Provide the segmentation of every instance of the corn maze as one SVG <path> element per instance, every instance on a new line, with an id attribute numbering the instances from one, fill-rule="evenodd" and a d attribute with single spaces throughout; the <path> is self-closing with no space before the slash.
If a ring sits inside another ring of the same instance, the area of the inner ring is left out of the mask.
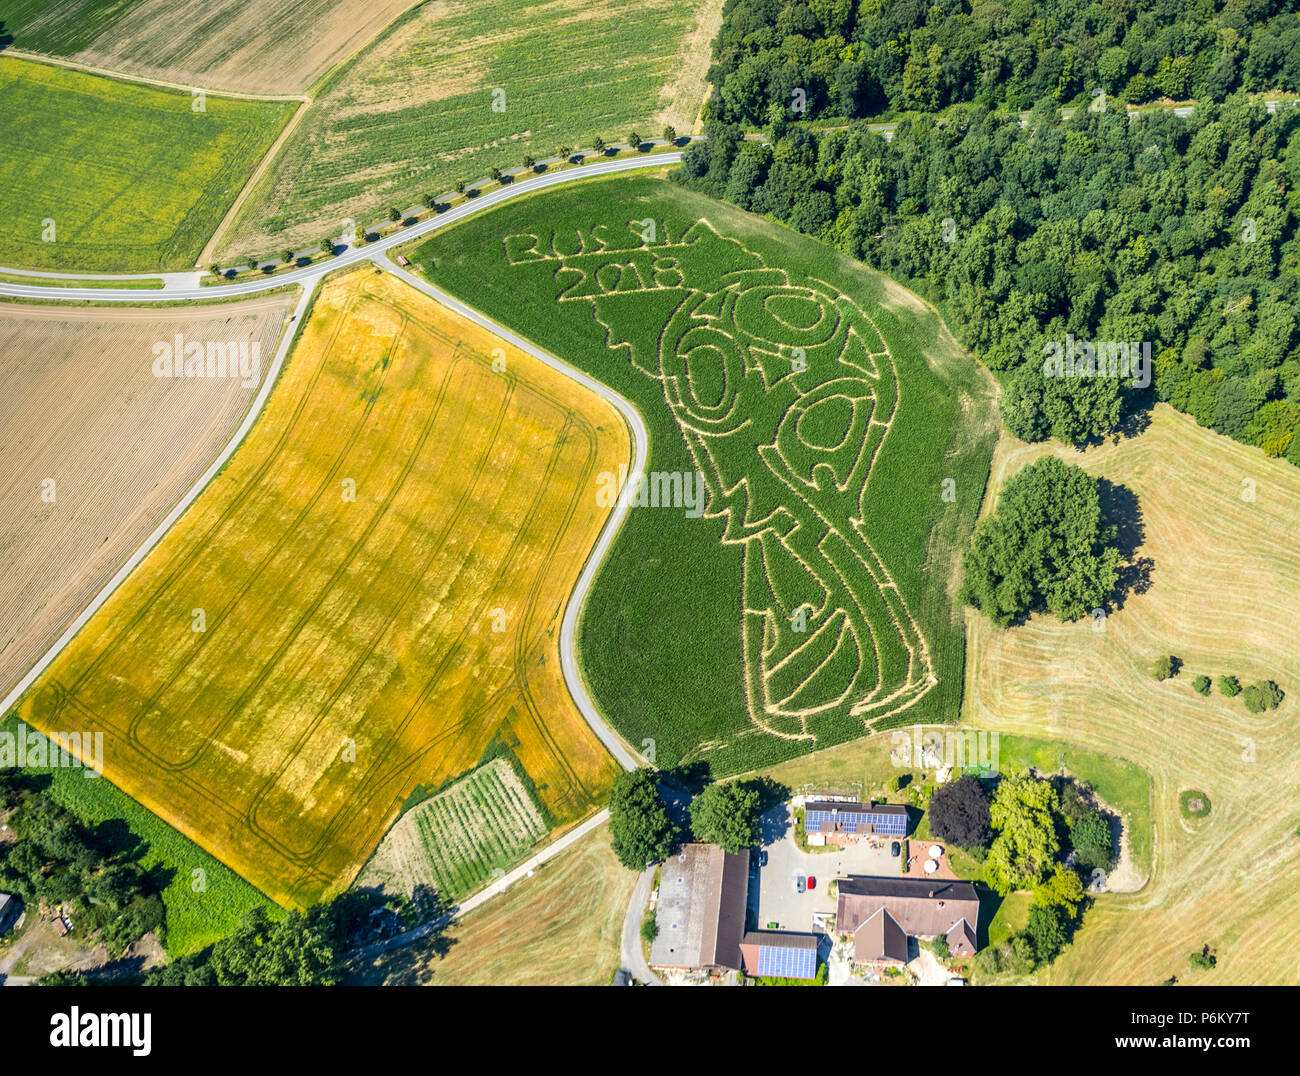
<path id="1" fill-rule="evenodd" d="M 625 350 L 628 361 L 659 385 L 708 492 L 704 516 L 726 520 L 723 542 L 743 547 L 741 640 L 748 714 L 755 726 L 777 737 L 816 739 L 816 715 L 845 708 L 865 726 L 911 706 L 937 683 L 924 634 L 886 567 L 863 531 L 863 502 L 875 459 L 886 440 L 898 401 L 899 383 L 888 349 L 873 322 L 852 299 L 820 280 L 797 281 L 699 219 L 680 234 L 622 249 L 598 228 L 569 237 L 516 234 L 503 240 L 509 263 L 547 260 L 564 286 L 559 301 L 590 303 L 611 347 Z M 653 343 L 639 328 L 643 311 L 662 295 L 672 309 Z M 717 276 L 718 263 L 736 267 Z"/>
<path id="2" fill-rule="evenodd" d="M 961 701 L 964 632 L 951 595 L 985 483 L 995 429 L 990 386 L 923 305 L 877 275 L 798 236 L 662 180 L 648 177 L 588 183 L 487 212 L 413 248 L 412 259 L 440 285 L 613 388 L 636 406 L 649 431 L 651 488 L 667 489 L 672 475 L 704 488 L 703 509 L 636 500 L 581 612 L 579 654 L 593 697 L 626 739 L 661 766 L 705 759 L 717 774 L 742 771 L 902 723 L 955 721 Z"/>

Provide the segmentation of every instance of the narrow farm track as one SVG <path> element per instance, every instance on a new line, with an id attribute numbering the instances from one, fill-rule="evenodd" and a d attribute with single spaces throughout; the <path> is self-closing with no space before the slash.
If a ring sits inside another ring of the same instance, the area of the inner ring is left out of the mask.
<path id="1" fill-rule="evenodd" d="M 337 257 L 278 276 L 219 287 L 202 287 L 197 273 L 110 274 L 43 273 L 0 268 L 0 272 L 31 278 L 98 279 L 115 282 L 163 278 L 164 288 L 78 288 L 33 284 L 0 283 L 0 296 L 58 302 L 160 303 L 235 298 L 295 285 L 301 288 L 296 308 L 257 396 L 244 419 L 219 456 L 45 654 L 0 704 L 0 714 L 9 710 L 141 562 L 229 460 L 263 410 L 321 278 L 336 271 L 370 261 L 601 396 L 622 414 L 634 437 L 633 474 L 644 468 L 648 452 L 648 430 L 633 406 L 616 393 L 415 276 L 398 268 L 389 258 L 390 251 L 490 208 L 561 184 L 625 172 L 666 167 L 681 162 L 681 152 L 669 152 L 637 158 L 603 160 L 577 169 L 532 176 L 489 191 L 440 215 L 363 247 L 347 247 Z M 564 612 L 560 644 L 565 681 L 584 719 L 622 767 L 634 768 L 640 761 L 596 710 L 579 672 L 574 651 L 575 626 L 588 591 L 632 504 L 619 497 L 578 579 Z M 501 892 L 514 881 L 604 823 L 609 814 L 602 810 L 536 854 L 531 860 L 472 897 L 445 919 L 371 947 L 377 952 L 418 940 Z M 896 124 L 878 124 L 871 127 L 888 137 Z M 1181 116 L 1190 113 L 1191 105 L 1172 109 Z M 266 155 L 263 168 L 273 161 L 274 151 Z M 294 125 L 306 109 L 299 109 L 289 127 Z M 1272 112 L 1277 102 L 1265 102 Z"/>
<path id="2" fill-rule="evenodd" d="M 0 713 L 11 709 L 177 522 L 234 454 L 263 411 L 321 279 L 331 272 L 372 261 L 436 300 L 503 338 L 611 403 L 623 415 L 634 440 L 630 474 L 643 470 L 648 454 L 648 430 L 635 408 L 614 392 L 392 263 L 387 251 L 480 211 L 564 182 L 672 164 L 680 160 L 680 152 L 649 157 L 599 162 L 580 171 L 536 176 L 500 188 L 439 216 L 363 248 L 350 248 L 328 262 L 275 278 L 215 289 L 201 287 L 192 274 L 164 274 L 165 288 L 72 288 L 31 285 L 4 285 L 0 293 L 27 298 L 55 298 L 76 303 L 107 299 L 118 302 L 192 301 L 252 294 L 297 284 L 302 292 L 261 388 L 240 425 L 217 457 L 170 512 L 0 704 Z M 632 503 L 619 498 L 586 562 L 566 606 L 559 643 L 565 682 L 584 720 L 623 768 L 635 768 L 641 761 L 600 715 L 580 674 L 574 650 L 577 621 L 587 593 Z M 529 871 L 577 841 L 608 818 L 602 810 L 538 852 L 526 863 L 467 900 L 451 916 L 457 918 L 504 890 Z M 429 927 L 385 942 L 385 949 L 417 940 L 428 932 Z"/>

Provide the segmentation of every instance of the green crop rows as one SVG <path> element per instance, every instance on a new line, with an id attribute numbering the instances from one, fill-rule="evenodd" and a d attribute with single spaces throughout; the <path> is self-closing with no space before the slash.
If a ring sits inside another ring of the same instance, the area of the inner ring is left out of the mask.
<path id="1" fill-rule="evenodd" d="M 705 758 L 718 774 L 741 771 L 897 724 L 958 718 L 965 640 L 952 593 L 956 568 L 983 494 L 996 428 L 988 379 L 949 340 L 935 316 L 876 275 L 799 236 L 655 178 L 618 178 L 547 193 L 486 213 L 418 246 L 412 258 L 441 286 L 599 379 L 633 402 L 651 431 L 650 471 L 701 473 L 709 495 L 702 519 L 680 508 L 633 508 L 587 602 L 579 637 L 584 669 L 601 708 L 634 746 L 652 740 L 659 765 Z"/>
<path id="2" fill-rule="evenodd" d="M 12 36 L 14 46 L 28 51 L 60 56 L 68 56 L 89 47 L 100 34 L 139 4 L 142 0 L 61 0 L 56 6 L 48 0 L 0 0 L 0 40 Z"/>
<path id="3" fill-rule="evenodd" d="M 334 80 L 317 91 L 317 101 L 286 144 L 281 165 L 263 179 L 220 250 L 222 257 L 318 241 L 321 227 L 337 230 L 341 217 L 371 224 L 390 204 L 405 209 L 426 193 L 437 196 L 451 190 L 458 180 L 473 181 L 486 177 L 492 167 L 519 167 L 525 154 L 546 159 L 561 143 L 577 149 L 598 135 L 612 142 L 622 141 L 634 125 L 645 138 L 660 138 L 661 93 L 682 64 L 681 46 L 695 18 L 695 6 L 682 0 L 562 0 L 555 2 L 485 0 L 445 10 L 441 4 L 411 11 Z M 698 100 L 672 120 L 685 133 L 693 119 Z"/>
<path id="4" fill-rule="evenodd" d="M 208 96 L 196 112 L 191 94 L 94 76 L 48 65 L 0 56 L 0 145 L 0 266 L 121 272 L 189 268 L 294 108 L 293 103 L 265 102 Z"/>
<path id="5" fill-rule="evenodd" d="M 503 871 L 515 865 L 549 830 L 546 818 L 508 759 L 498 758 L 484 764 L 437 795 L 416 805 L 397 823 L 360 876 L 357 884 L 404 891 L 408 897 L 417 885 L 431 885 L 445 900 L 456 901 L 484 886 L 495 870 Z"/>

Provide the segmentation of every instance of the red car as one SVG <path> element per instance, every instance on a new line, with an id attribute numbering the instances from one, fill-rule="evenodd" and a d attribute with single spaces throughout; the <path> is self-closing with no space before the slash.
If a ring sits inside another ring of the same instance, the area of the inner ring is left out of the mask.
<path id="1" fill-rule="evenodd" d="M 815 889 L 815 877 L 809 876 L 807 879 L 807 889 L 811 890 Z"/>

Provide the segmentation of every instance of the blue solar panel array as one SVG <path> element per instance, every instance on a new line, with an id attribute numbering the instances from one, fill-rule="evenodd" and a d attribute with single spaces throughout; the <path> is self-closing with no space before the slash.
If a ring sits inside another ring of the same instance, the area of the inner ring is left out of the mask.
<path id="1" fill-rule="evenodd" d="M 814 979 L 817 968 L 817 953 L 815 949 L 800 949 L 760 945 L 758 956 L 758 976 L 806 979 Z"/>
<path id="2" fill-rule="evenodd" d="M 856 833 L 859 826 L 874 826 L 874 832 L 882 835 L 905 836 L 907 832 L 908 822 L 906 815 L 883 813 L 838 811 L 834 813 L 826 810 L 809 810 L 806 815 L 805 830 L 810 831 L 816 830 L 823 822 L 841 824 L 845 832 Z"/>

